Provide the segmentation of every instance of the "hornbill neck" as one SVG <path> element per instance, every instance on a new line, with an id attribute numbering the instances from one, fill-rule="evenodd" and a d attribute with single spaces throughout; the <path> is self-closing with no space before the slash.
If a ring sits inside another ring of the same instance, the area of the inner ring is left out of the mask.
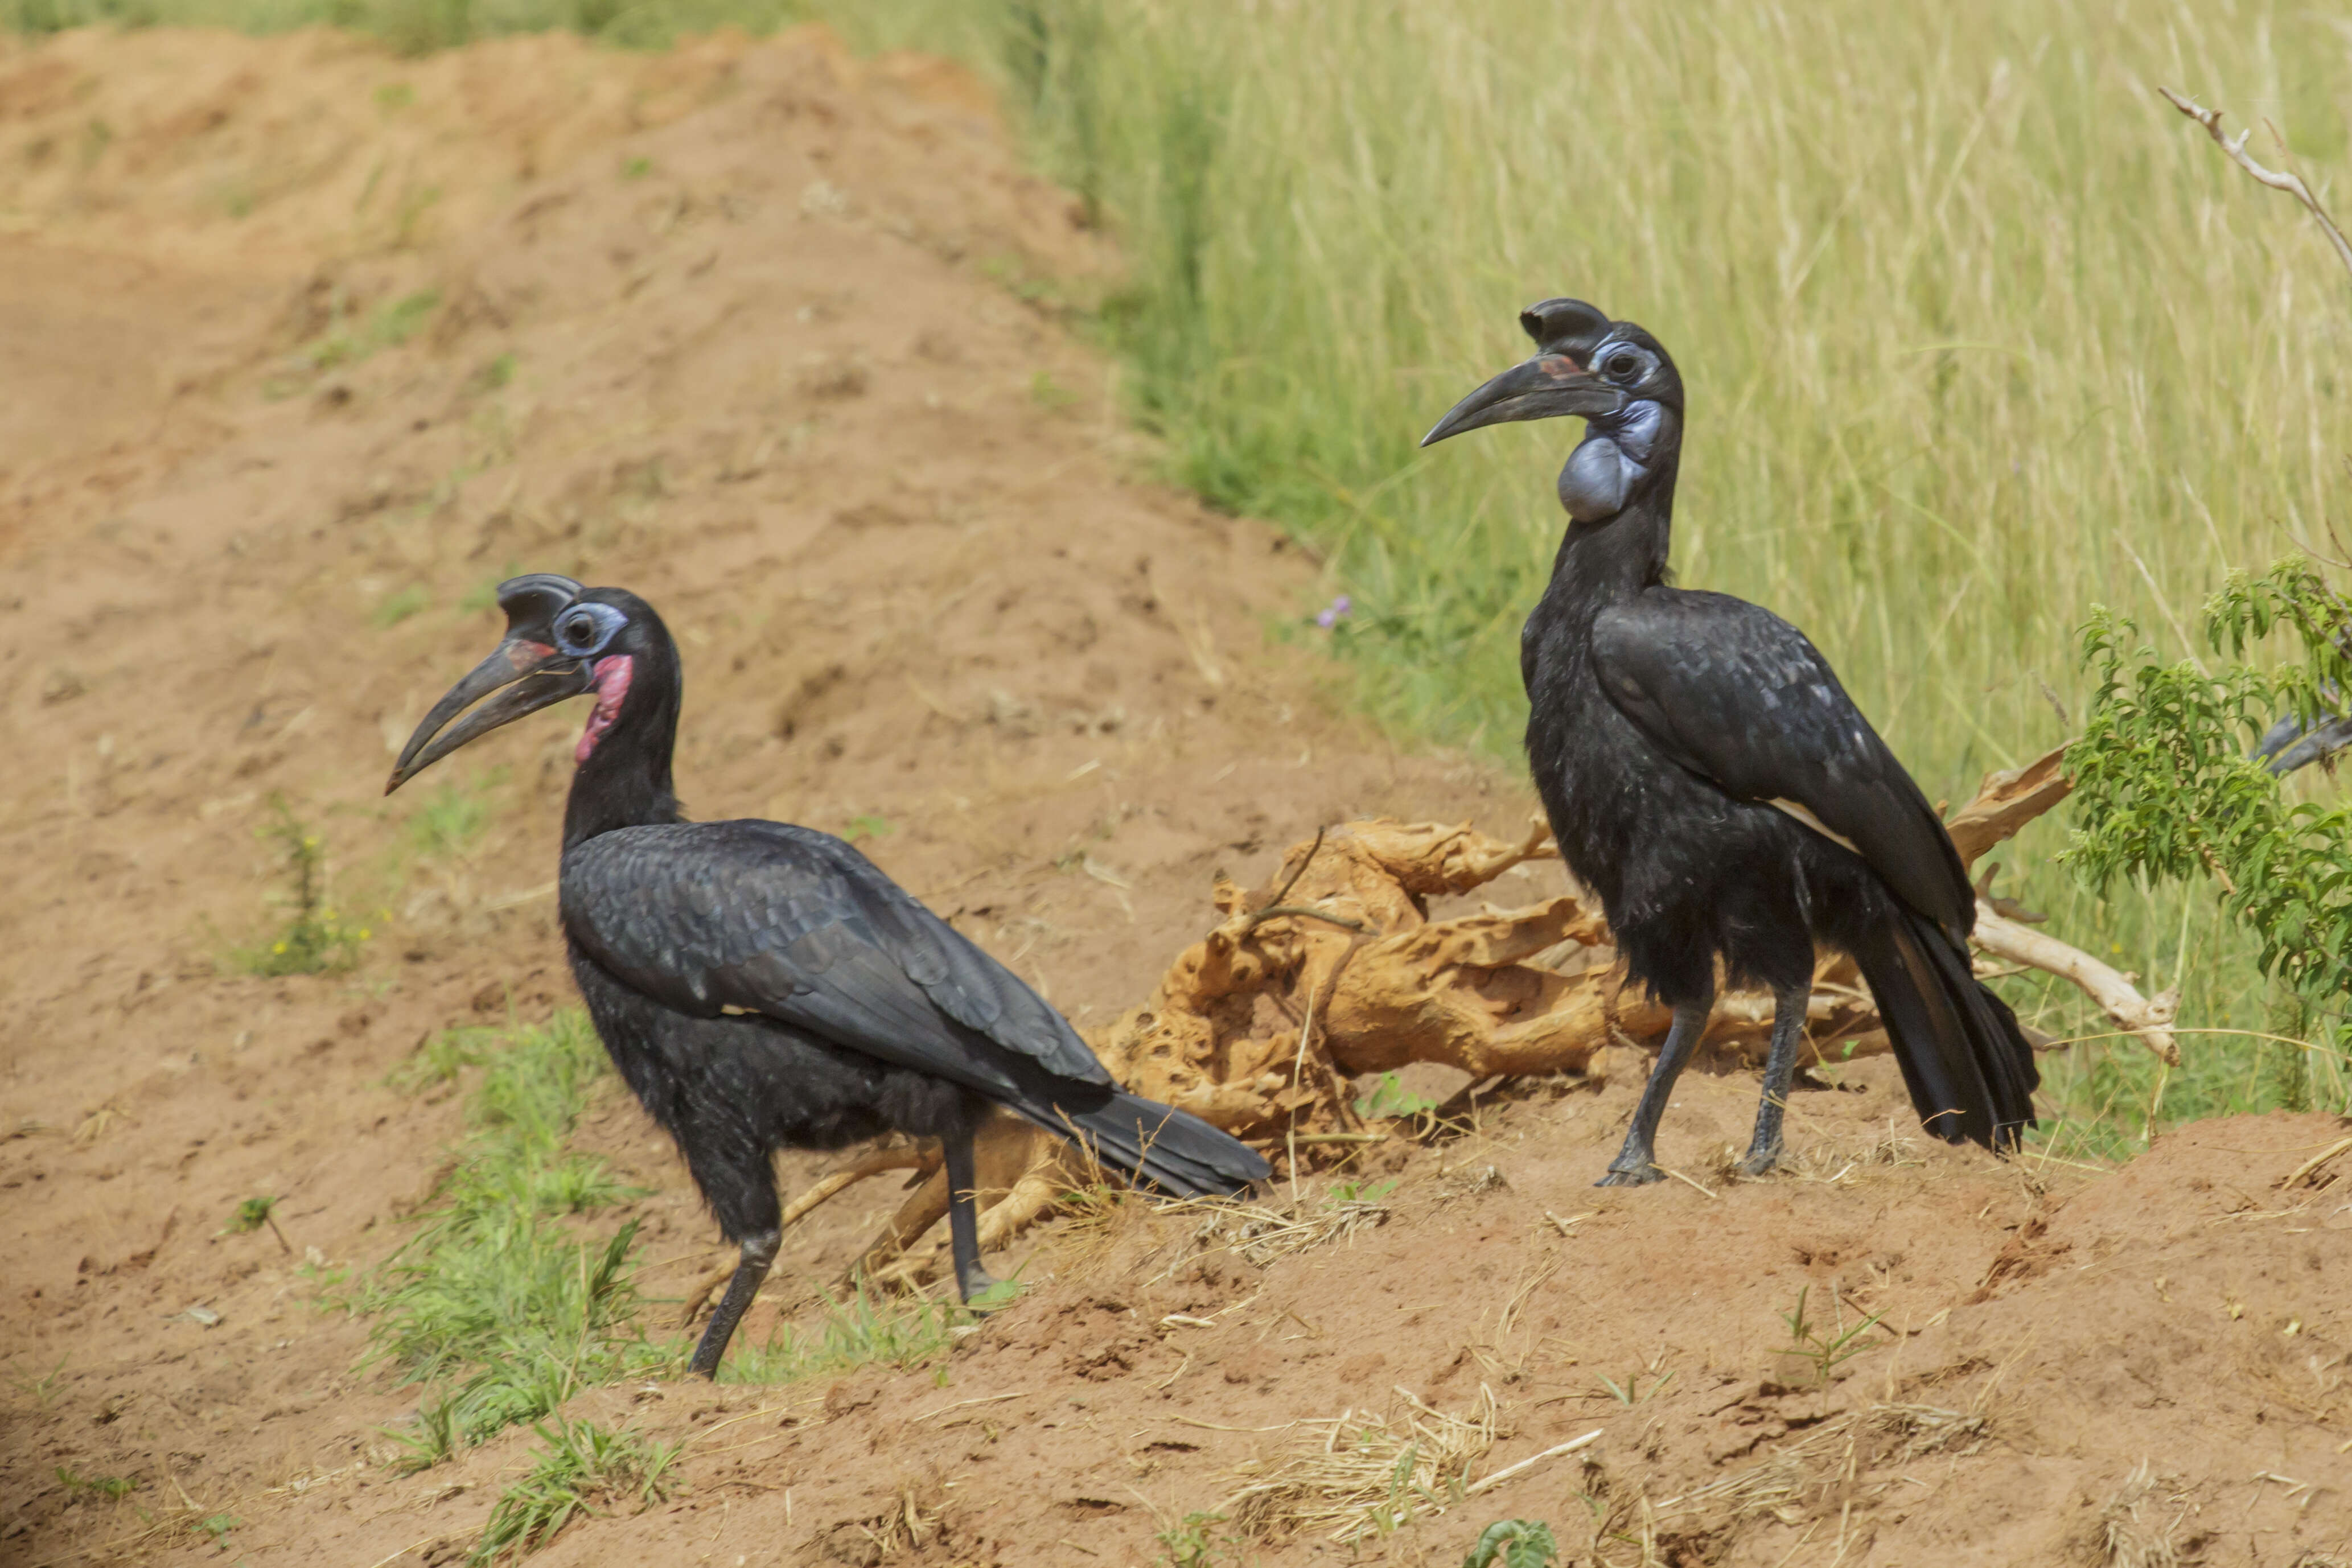
<path id="1" fill-rule="evenodd" d="M 577 767 L 567 804 L 562 843 L 566 851 L 595 836 L 620 828 L 682 821 L 673 785 L 672 763 L 682 695 L 682 681 L 675 645 L 656 622 L 643 651 L 631 657 L 626 685 L 614 712 L 608 713 L 609 694 L 600 688 L 598 706 L 580 744 L 589 749 Z M 612 661 L 599 661 L 600 675 Z"/>
<path id="2" fill-rule="evenodd" d="M 1547 599 L 1594 613 L 1608 605 L 1626 601 L 1664 581 L 1670 550 L 1672 513 L 1679 461 L 1678 429 L 1663 433 L 1617 510 L 1597 517 L 1578 515 L 1571 489 L 1578 459 L 1573 456 L 1561 476 L 1562 499 L 1572 519 L 1557 555 Z M 1610 438 L 1597 432 L 1585 445 Z"/>

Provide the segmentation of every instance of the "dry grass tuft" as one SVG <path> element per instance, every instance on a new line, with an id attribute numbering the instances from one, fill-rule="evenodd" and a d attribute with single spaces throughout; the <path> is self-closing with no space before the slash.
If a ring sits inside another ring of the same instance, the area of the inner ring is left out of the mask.
<path id="1" fill-rule="evenodd" d="M 1903 1463 L 1923 1455 L 1955 1450 L 1963 1456 L 1976 1452 L 1987 1437 L 1989 1421 L 1981 1411 L 1958 1412 L 1926 1405 L 1885 1403 L 1845 1414 L 1818 1427 L 1800 1441 L 1779 1448 L 1759 1463 L 1691 1492 L 1647 1507 L 1646 1530 L 1678 1534 L 1724 1532 L 1750 1519 L 1769 1516 L 1791 1526 L 1830 1513 L 1881 1490 L 1868 1482 L 1869 1473 L 1878 1466 Z"/>
<path id="2" fill-rule="evenodd" d="M 1226 1249 L 1261 1269 L 1277 1260 L 1384 1224 L 1392 1212 L 1381 1196 L 1343 1187 L 1320 1202 L 1270 1206 L 1213 1198 L 1187 1199 L 1156 1206 L 1161 1215 L 1196 1214 L 1200 1217 L 1189 1235 L 1191 1257 Z"/>
<path id="3" fill-rule="evenodd" d="M 2157 1500 L 2159 1480 L 2145 1459 L 2131 1473 L 2101 1511 L 2098 1563 L 2105 1568 L 2175 1568 L 2180 1560 L 2173 1536 L 2187 1511 L 2186 1504 L 2173 1509 L 2171 1499 Z M 2157 1524 L 2148 1516 L 2170 1512 L 2171 1518 Z"/>
<path id="4" fill-rule="evenodd" d="M 1218 1508 L 1248 1538 L 1275 1542 L 1302 1531 L 1319 1531 L 1334 1542 L 1353 1543 L 1369 1535 L 1385 1536 L 1420 1515 L 1442 1513 L 1467 1490 L 1469 1470 L 1496 1441 L 1496 1399 L 1484 1384 L 1466 1415 L 1455 1415 L 1431 1408 L 1401 1386 L 1392 1390 L 1402 1407 L 1386 1415 L 1344 1414 L 1300 1423 L 1311 1432 L 1297 1450 L 1273 1461 L 1254 1461 L 1236 1469 L 1234 1476 L 1246 1483 Z"/>
<path id="5" fill-rule="evenodd" d="M 1839 1140 L 1812 1145 L 1787 1158 L 1783 1167 L 1797 1179 L 1834 1185 L 1849 1182 L 1866 1173 L 1926 1166 L 1918 1137 L 1904 1132 L 1893 1118 L 1864 1142 Z"/>

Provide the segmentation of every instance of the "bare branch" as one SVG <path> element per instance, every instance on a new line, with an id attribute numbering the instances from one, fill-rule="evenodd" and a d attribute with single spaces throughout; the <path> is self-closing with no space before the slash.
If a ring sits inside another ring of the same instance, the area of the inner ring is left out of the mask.
<path id="1" fill-rule="evenodd" d="M 2242 131 L 2233 139 L 2222 132 L 2221 111 L 2204 109 L 2167 86 L 2158 89 L 2178 110 L 2203 127 L 2225 153 L 2252 177 L 2263 184 L 2292 194 L 2321 225 L 2348 274 L 2352 272 L 2352 244 L 2300 176 L 2289 172 L 2273 171 L 2255 162 L 2244 150 L 2251 131 Z"/>
<path id="2" fill-rule="evenodd" d="M 1998 913 L 1989 903 L 1979 902 L 1972 939 L 1976 946 L 1999 957 L 2061 977 L 2083 989 L 2118 1026 L 2137 1035 L 2160 1060 L 2172 1066 L 2180 1065 L 2180 1054 L 2171 1025 L 2180 1001 L 2177 987 L 2150 998 L 2142 996 L 2124 975 L 2097 959 L 2046 934 L 2031 929 Z"/>

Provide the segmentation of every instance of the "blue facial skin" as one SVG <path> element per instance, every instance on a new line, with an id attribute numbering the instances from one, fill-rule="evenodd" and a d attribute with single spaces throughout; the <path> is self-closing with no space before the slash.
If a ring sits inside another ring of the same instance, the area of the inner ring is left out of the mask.
<path id="1" fill-rule="evenodd" d="M 1622 509 L 1634 485 L 1646 476 L 1664 413 L 1660 403 L 1644 400 L 1632 402 L 1616 414 L 1591 417 L 1588 437 L 1575 449 L 1559 475 L 1558 491 L 1561 504 L 1573 519 L 1586 523 L 1612 516 Z"/>

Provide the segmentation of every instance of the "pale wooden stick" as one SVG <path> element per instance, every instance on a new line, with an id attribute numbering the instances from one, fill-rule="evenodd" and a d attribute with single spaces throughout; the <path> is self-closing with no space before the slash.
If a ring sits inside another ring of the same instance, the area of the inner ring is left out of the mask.
<path id="1" fill-rule="evenodd" d="M 1506 1468 L 1465 1489 L 1465 1497 L 1477 1495 L 1547 1460 L 1580 1450 L 1602 1437 L 1602 1429 L 1596 1429 L 1580 1437 L 1560 1444 Z"/>
<path id="2" fill-rule="evenodd" d="M 1988 902 L 1979 899 L 1973 942 L 1994 956 L 2061 977 L 2083 989 L 2118 1025 L 2135 1034 L 2168 1066 L 2179 1066 L 2181 1060 L 2172 1026 L 2180 999 L 2177 986 L 2151 998 L 2143 997 L 2125 976 L 2090 955 L 1999 914 Z"/>

